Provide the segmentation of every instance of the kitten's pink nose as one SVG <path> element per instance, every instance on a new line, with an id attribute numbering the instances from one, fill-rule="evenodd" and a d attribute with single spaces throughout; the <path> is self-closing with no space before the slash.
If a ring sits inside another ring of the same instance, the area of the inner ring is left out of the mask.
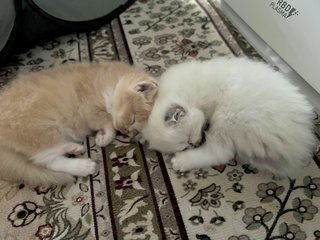
<path id="1" fill-rule="evenodd" d="M 128 134 L 129 132 L 128 128 L 125 127 L 121 127 L 124 125 L 119 123 L 118 125 L 115 121 L 113 124 L 113 125 L 115 129 L 115 130 L 119 131 L 123 134 Z"/>
<path id="2" fill-rule="evenodd" d="M 130 131 L 126 128 L 122 128 L 121 130 L 120 128 L 120 132 L 123 134 L 128 134 L 129 132 Z"/>

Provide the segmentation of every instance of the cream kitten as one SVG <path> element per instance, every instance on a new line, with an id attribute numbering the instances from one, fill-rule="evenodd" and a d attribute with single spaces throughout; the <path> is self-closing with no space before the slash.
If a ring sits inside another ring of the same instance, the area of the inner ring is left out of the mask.
<path id="1" fill-rule="evenodd" d="M 66 65 L 55 68 L 21 76 L 0 92 L 0 175 L 1 179 L 12 181 L 23 181 L 29 185 L 44 184 L 59 184 L 68 182 L 73 180 L 73 176 L 86 176 L 95 172 L 95 163 L 90 159 L 79 156 L 85 152 L 85 147 L 79 143 L 92 131 L 97 131 L 95 140 L 98 146 L 105 146 L 113 140 L 117 130 L 127 133 L 133 130 L 140 130 L 141 126 L 150 113 L 158 87 L 158 82 L 140 70 L 125 64 L 116 62 L 105 64 L 82 64 Z M 76 158 L 67 158 L 71 154 L 77 156 Z"/>
<path id="2" fill-rule="evenodd" d="M 176 153 L 171 161 L 175 170 L 185 171 L 194 168 L 216 165 L 225 164 L 234 157 L 247 161 L 259 168 L 267 169 L 278 175 L 290 175 L 303 166 L 312 156 L 312 152 L 315 141 L 313 130 L 313 113 L 312 108 L 303 95 L 280 73 L 275 71 L 266 64 L 252 61 L 244 58 L 218 58 L 204 62 L 189 62 L 174 66 L 161 77 L 158 95 L 146 127 L 142 131 L 142 135 L 149 143 L 151 148 L 167 153 Z M 206 140 L 204 144 L 195 149 L 203 139 L 204 134 Z M 207 123 L 211 125 L 208 129 L 204 129 Z"/>

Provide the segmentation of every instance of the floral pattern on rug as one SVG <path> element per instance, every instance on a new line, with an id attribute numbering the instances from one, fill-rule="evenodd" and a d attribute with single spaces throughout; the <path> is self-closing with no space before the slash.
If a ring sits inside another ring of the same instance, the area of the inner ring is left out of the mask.
<path id="1" fill-rule="evenodd" d="M 28 72 L 39 71 L 43 69 L 53 67 L 53 66 L 77 61 L 79 60 L 78 53 L 78 39 L 77 35 L 70 35 L 67 37 L 63 37 L 47 42 L 40 46 L 35 47 L 25 53 L 13 56 L 9 62 L 4 67 L 0 68 L 0 86 L 10 80 L 16 77 L 16 75 L 21 73 Z"/>
<path id="2" fill-rule="evenodd" d="M 129 49 L 133 58 L 134 64 L 142 68 L 156 77 L 158 77 L 170 66 L 187 60 L 196 59 L 202 60 L 209 59 L 216 56 L 223 56 L 231 53 L 219 34 L 211 23 L 210 19 L 195 1 L 188 0 L 159 1 L 139 1 L 122 14 L 120 19 L 128 42 L 130 47 Z"/>
<path id="3" fill-rule="evenodd" d="M 103 172 L 98 171 L 94 176 L 83 178 L 78 178 L 74 185 L 49 187 L 38 186 L 32 189 L 27 187 L 22 184 L 11 184 L 1 181 L 0 184 L 0 215 L 2 221 L 0 235 L 0 239 L 46 239 L 95 239 L 98 235 L 112 240 L 112 233 L 107 201 L 105 184 Z M 72 34 L 51 41 L 39 46 L 34 47 L 27 52 L 13 57 L 6 67 L 1 68 L 1 82 L 5 83 L 13 79 L 19 74 L 27 72 L 37 71 L 57 65 L 89 60 L 88 44 L 86 34 Z M 97 154 L 92 154 L 91 157 L 98 159 Z M 19 234 L 16 233 L 19 228 Z"/>
<path id="4" fill-rule="evenodd" d="M 180 172 L 176 173 L 171 168 L 170 162 L 166 165 L 188 235 L 189 239 L 291 239 L 306 239 L 302 236 L 311 236 L 315 230 L 310 230 L 319 219 L 318 212 L 319 200 L 314 198 L 315 204 L 299 195 L 299 189 L 307 189 L 307 185 L 291 186 L 293 180 L 276 180 L 269 173 L 261 172 L 247 164 L 240 164 L 235 161 L 227 166 L 221 166 L 208 170 L 202 169 L 184 173 Z M 122 14 L 121 19 L 130 48 L 134 64 L 142 67 L 158 78 L 167 68 L 174 64 L 193 59 L 199 59 L 203 60 L 217 56 L 233 54 L 218 33 L 211 29 L 210 19 L 217 19 L 219 14 L 213 9 L 205 9 L 209 16 L 198 6 L 196 1 L 141 1 L 127 10 L 127 14 Z M 240 37 L 245 54 L 251 57 L 260 59 L 256 52 L 245 39 Z M 312 160 L 306 172 L 310 172 L 310 176 L 301 176 L 299 180 L 310 178 L 314 176 L 319 176 L 319 170 Z M 277 181 L 279 185 L 276 189 L 267 189 L 270 195 L 273 190 L 275 195 L 259 199 L 259 196 L 263 196 L 261 188 L 277 186 Z M 296 205 L 300 202 L 308 205 L 311 214 L 303 215 L 299 208 L 303 209 L 304 206 Z M 258 182 L 256 190 L 251 187 L 249 182 Z M 243 35 L 236 35 L 236 30 L 231 27 L 232 33 L 236 38 Z M 208 7 L 205 1 L 199 1 L 201 6 Z M 176 19 L 177 13 L 183 16 L 183 20 Z M 288 202 L 290 198 L 294 198 L 294 203 Z M 231 233 L 235 234 L 226 237 L 225 233 Z M 230 33 L 226 38 L 233 39 Z M 203 39 L 216 39 L 209 42 Z M 306 215 L 309 220 L 302 221 Z M 307 230 L 300 228 L 301 223 Z M 294 212 L 290 219 L 289 212 Z M 317 221 L 312 217 L 317 215 Z M 283 219 L 289 222 L 282 223 Z M 276 200 L 279 205 L 274 205 Z M 242 55 L 241 50 L 237 53 Z M 144 16 L 148 15 L 148 20 Z M 220 21 L 218 25 L 224 22 Z"/>
<path id="5" fill-rule="evenodd" d="M 143 159 L 141 156 L 141 152 L 138 146 L 127 139 L 120 140 L 116 140 L 106 149 L 97 148 L 94 143 L 90 148 L 90 152 L 97 152 L 101 151 L 106 176 L 108 177 L 106 187 L 109 191 L 109 200 L 112 207 L 112 213 L 113 223 L 117 229 L 117 234 L 120 239 L 144 239 L 148 238 L 153 239 L 159 239 L 159 231 L 155 211 L 153 205 L 153 200 L 150 191 L 150 186 L 147 180 L 145 168 L 143 166 Z M 118 139 L 122 137 L 119 135 Z"/>
<path id="6" fill-rule="evenodd" d="M 235 233 L 227 237 L 230 239 L 310 239 L 317 230 L 317 223 L 320 219 L 319 209 L 320 203 L 320 176 L 318 168 L 312 160 L 310 163 L 295 180 L 274 178 L 271 174 L 259 171 L 247 165 L 238 163 L 234 166 L 228 166 L 221 172 L 216 169 L 201 169 L 184 172 L 173 172 L 170 162 L 166 164 L 170 177 L 190 239 L 226 239 L 226 233 Z"/>

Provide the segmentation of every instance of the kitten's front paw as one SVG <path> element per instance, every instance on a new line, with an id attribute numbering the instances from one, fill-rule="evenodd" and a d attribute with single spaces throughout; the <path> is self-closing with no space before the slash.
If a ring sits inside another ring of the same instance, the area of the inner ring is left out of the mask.
<path id="1" fill-rule="evenodd" d="M 176 153 L 174 157 L 171 159 L 172 167 L 175 171 L 179 171 L 182 172 L 187 171 L 193 168 L 192 167 L 191 165 L 190 165 L 188 160 L 183 158 L 183 154 L 177 153 Z"/>
<path id="2" fill-rule="evenodd" d="M 139 135 L 138 133 L 135 137 L 135 140 L 142 144 L 143 144 L 147 141 L 146 140 L 140 132 Z"/>
<path id="3" fill-rule="evenodd" d="M 106 132 L 106 133 L 102 131 L 99 131 L 96 135 L 95 140 L 96 144 L 101 147 L 105 147 L 106 146 L 114 140 L 115 134 L 114 132 Z"/>
<path id="4" fill-rule="evenodd" d="M 74 155 L 76 156 L 84 154 L 86 152 L 86 148 L 83 145 L 77 144 L 76 143 L 71 145 L 70 146 L 67 150 L 67 154 Z"/>
<path id="5" fill-rule="evenodd" d="M 79 176 L 84 177 L 92 174 L 95 172 L 96 164 L 95 162 L 90 159 L 75 159 L 71 161 L 77 161 L 77 163 L 76 167 L 72 170 L 72 174 L 76 176 Z"/>

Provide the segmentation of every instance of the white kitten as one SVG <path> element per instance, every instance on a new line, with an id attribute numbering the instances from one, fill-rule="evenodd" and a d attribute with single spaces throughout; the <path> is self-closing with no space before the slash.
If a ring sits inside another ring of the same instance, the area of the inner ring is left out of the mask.
<path id="1" fill-rule="evenodd" d="M 144 138 L 149 142 L 150 148 L 166 153 L 176 153 L 172 159 L 173 169 L 183 171 L 213 165 L 225 164 L 234 157 L 247 161 L 257 167 L 266 169 L 278 175 L 290 175 L 303 166 L 311 157 L 315 140 L 313 132 L 313 109 L 302 94 L 280 73 L 263 63 L 255 62 L 245 58 L 218 58 L 204 62 L 190 62 L 177 65 L 168 70 L 162 77 L 157 98 L 147 124 L 142 132 Z M 205 131 L 205 143 L 194 149 L 203 139 L 204 128 L 207 122 L 211 127 Z"/>

